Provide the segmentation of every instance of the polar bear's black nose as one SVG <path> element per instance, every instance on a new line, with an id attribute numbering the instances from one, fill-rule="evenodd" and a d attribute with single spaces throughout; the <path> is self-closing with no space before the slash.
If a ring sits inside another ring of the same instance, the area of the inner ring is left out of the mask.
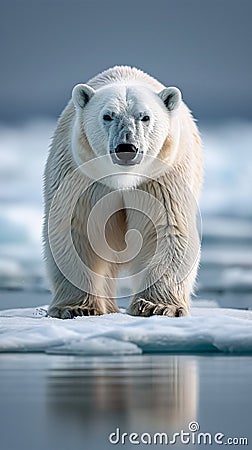
<path id="1" fill-rule="evenodd" d="M 137 153 L 137 148 L 132 144 L 120 144 L 116 147 L 115 151 L 117 158 L 121 161 L 126 163 L 129 161 L 131 161 L 136 157 Z"/>

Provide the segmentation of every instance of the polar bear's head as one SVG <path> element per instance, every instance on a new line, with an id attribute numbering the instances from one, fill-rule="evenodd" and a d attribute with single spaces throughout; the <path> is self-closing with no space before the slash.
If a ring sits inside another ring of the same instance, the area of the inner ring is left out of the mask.
<path id="1" fill-rule="evenodd" d="M 103 171 L 109 168 L 110 174 L 113 165 L 113 173 L 117 175 L 117 186 L 129 187 L 133 184 L 137 184 L 136 177 L 132 178 L 128 174 L 138 173 L 140 165 L 142 173 L 146 157 L 158 157 L 175 119 L 177 109 L 181 102 L 181 93 L 177 87 L 168 87 L 156 93 L 149 87 L 132 83 L 114 83 L 95 90 L 86 84 L 79 84 L 74 87 L 72 95 L 76 113 L 72 138 L 72 146 L 73 156 L 79 167 L 91 158 L 108 155 L 103 164 Z M 168 163 L 172 162 L 175 156 L 171 153 L 168 157 Z"/>

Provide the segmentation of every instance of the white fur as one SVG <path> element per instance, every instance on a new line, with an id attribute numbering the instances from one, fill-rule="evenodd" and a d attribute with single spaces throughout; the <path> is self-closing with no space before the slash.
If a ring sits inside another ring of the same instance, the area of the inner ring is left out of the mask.
<path id="1" fill-rule="evenodd" d="M 180 91 L 176 88 L 168 88 L 161 91 L 160 95 L 148 86 L 131 81 L 126 83 L 115 82 L 88 93 L 86 85 L 76 85 L 72 95 L 76 110 L 76 114 L 71 137 L 72 141 L 72 152 L 75 162 L 86 175 L 85 170 L 86 154 L 83 156 L 83 150 L 80 146 L 80 132 L 84 129 L 89 143 L 96 157 L 107 155 L 119 144 L 126 142 L 126 132 L 131 134 L 131 142 L 146 155 L 156 157 L 162 147 L 172 125 L 177 128 L 176 113 L 171 113 L 165 106 L 163 101 L 168 95 L 172 97 L 171 102 L 171 110 L 178 108 L 181 102 Z M 141 178 L 128 176 L 129 173 L 138 174 L 139 166 L 122 166 L 116 165 L 108 158 L 101 168 L 102 172 L 95 174 L 100 178 L 105 172 L 118 174 L 119 176 L 108 177 L 104 179 L 105 183 L 114 188 L 127 188 L 135 186 L 141 182 Z M 84 106 L 79 92 L 83 89 L 90 95 L 90 99 Z M 141 170 L 151 177 L 151 170 L 143 160 Z M 113 116 L 113 121 L 106 123 L 103 119 L 104 113 Z M 141 121 L 141 117 L 146 115 L 150 116 L 150 121 L 146 123 Z M 174 160 L 176 153 L 176 148 L 170 156 L 170 163 Z M 119 132 L 122 123 L 124 127 L 123 132 Z M 175 132 L 179 134 L 179 128 Z"/>
<path id="2" fill-rule="evenodd" d="M 128 265 L 136 291 L 128 312 L 138 315 L 163 314 L 171 316 L 188 314 L 190 298 L 196 276 L 199 257 L 199 242 L 196 226 L 197 205 L 202 179 L 201 144 L 197 128 L 178 88 L 166 87 L 150 76 L 135 68 L 120 66 L 106 70 L 92 79 L 86 84 L 78 84 L 73 90 L 72 99 L 62 113 L 55 132 L 45 170 L 45 214 L 44 231 L 45 257 L 54 298 L 48 312 L 51 316 L 64 318 L 80 315 L 82 311 L 98 314 L 118 311 L 114 299 L 115 295 L 113 278 L 117 276 L 118 263 L 126 245 L 133 246 L 133 255 L 136 245 L 134 230 L 142 236 L 143 248 Z M 113 164 L 110 153 L 118 145 L 128 141 L 143 152 L 143 158 L 139 165 L 123 166 Z M 111 248 L 106 250 L 115 263 L 99 256 L 94 250 L 107 248 L 103 241 L 103 214 L 111 210 L 118 211 L 110 220 L 107 232 Z M 90 224 L 95 246 L 90 244 L 86 226 L 94 205 L 104 196 L 103 206 Z M 160 237 L 158 251 L 152 258 L 156 238 L 149 217 L 153 218 Z M 146 122 L 141 121 L 142 115 L 148 115 L 151 119 Z M 104 114 L 113 117 L 112 121 L 104 121 Z M 109 193 L 116 191 L 115 202 Z M 95 183 L 90 189 L 86 189 L 90 181 Z M 82 270 L 86 263 L 92 270 Z M 139 270 L 142 276 L 135 276 Z M 144 212 L 141 216 L 137 210 Z"/>

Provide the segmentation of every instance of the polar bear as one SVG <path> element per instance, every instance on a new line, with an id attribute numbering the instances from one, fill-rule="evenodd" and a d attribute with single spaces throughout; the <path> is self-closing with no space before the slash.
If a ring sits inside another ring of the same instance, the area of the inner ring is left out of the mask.
<path id="1" fill-rule="evenodd" d="M 200 241 L 197 226 L 198 201 L 202 180 L 201 140 L 194 119 L 182 99 L 180 90 L 175 87 L 166 87 L 149 75 L 138 69 L 126 66 L 116 66 L 99 74 L 84 84 L 78 84 L 73 88 L 72 97 L 60 118 L 52 141 L 44 175 L 44 197 L 45 211 L 43 233 L 45 259 L 53 296 L 48 312 L 50 316 L 64 319 L 82 316 L 118 312 L 115 284 L 121 269 L 126 268 L 129 274 L 128 282 L 132 284 L 133 294 L 128 310 L 128 314 L 140 316 L 163 315 L 174 317 L 188 315 L 190 307 L 190 300 L 196 277 L 200 251 Z"/>

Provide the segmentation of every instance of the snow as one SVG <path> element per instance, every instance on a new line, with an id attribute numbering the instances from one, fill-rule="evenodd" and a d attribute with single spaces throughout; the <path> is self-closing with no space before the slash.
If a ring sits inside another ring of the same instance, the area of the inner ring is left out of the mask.
<path id="1" fill-rule="evenodd" d="M 192 316 L 181 318 L 171 318 L 159 316 L 145 318 L 129 316 L 124 312 L 94 317 L 79 317 L 72 320 L 63 320 L 46 317 L 46 307 L 30 308 L 6 310 L 0 312 L 0 352 L 42 352 L 54 354 L 95 355 L 124 355 L 146 353 L 188 352 L 193 353 L 215 352 L 232 353 L 252 353 L 252 311 L 216 308 L 192 307 Z"/>

